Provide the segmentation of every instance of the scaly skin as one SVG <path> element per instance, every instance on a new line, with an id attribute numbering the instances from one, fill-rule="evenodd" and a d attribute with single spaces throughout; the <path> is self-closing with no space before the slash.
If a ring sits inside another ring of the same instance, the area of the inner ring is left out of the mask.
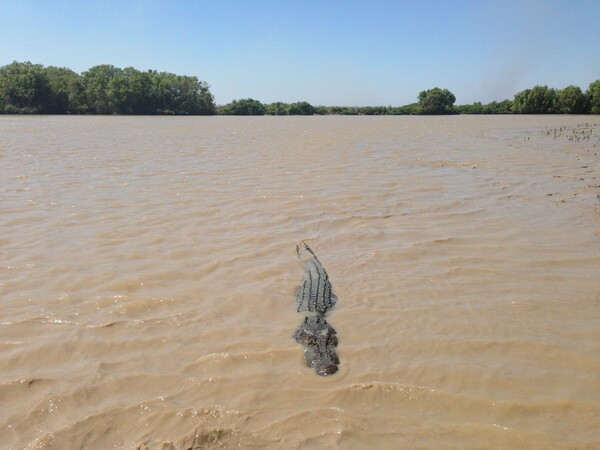
<path id="1" fill-rule="evenodd" d="M 303 277 L 296 293 L 297 311 L 299 312 L 306 311 L 318 314 L 324 314 L 336 304 L 337 298 L 332 289 L 327 273 L 314 253 L 306 243 L 302 242 L 296 246 L 297 253 L 299 258 L 303 264 Z"/>
<path id="2" fill-rule="evenodd" d="M 294 334 L 295 340 L 304 346 L 304 356 L 307 365 L 315 370 L 318 375 L 325 376 L 336 373 L 338 369 L 339 359 L 335 351 L 338 343 L 336 332 L 325 320 L 325 314 L 337 303 L 337 298 L 333 291 L 328 275 L 315 254 L 304 241 L 295 246 L 298 256 L 303 265 L 303 276 L 296 294 L 296 306 L 298 312 L 307 311 L 307 316 Z"/>
<path id="3" fill-rule="evenodd" d="M 303 345 L 305 349 L 304 353 L 306 364 L 315 370 L 318 375 L 325 376 L 333 374 L 337 372 L 339 363 L 339 359 L 335 351 L 338 341 L 335 330 L 330 326 L 322 315 L 307 316 L 294 334 L 294 337 L 297 342 Z"/>

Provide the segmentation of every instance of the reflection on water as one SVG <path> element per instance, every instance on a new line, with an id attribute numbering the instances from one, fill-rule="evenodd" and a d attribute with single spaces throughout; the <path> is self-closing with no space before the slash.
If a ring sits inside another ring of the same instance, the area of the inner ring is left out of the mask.
<path id="1" fill-rule="evenodd" d="M 583 124 L 595 117 L 214 117 L 4 117 L 0 117 L 0 305 L 0 442 L 3 448 L 187 448 L 253 446 L 272 448 L 391 448 L 406 447 L 593 448 L 600 440 L 600 331 L 598 324 L 600 301 L 600 163 L 599 124 Z M 338 296 L 334 324 L 339 337 L 340 372 L 323 379 L 306 366 L 293 334 L 298 322 L 294 299 L 300 276 L 294 244 L 305 238 L 325 265 Z M 584 127 L 589 128 L 589 138 L 569 139 Z"/>

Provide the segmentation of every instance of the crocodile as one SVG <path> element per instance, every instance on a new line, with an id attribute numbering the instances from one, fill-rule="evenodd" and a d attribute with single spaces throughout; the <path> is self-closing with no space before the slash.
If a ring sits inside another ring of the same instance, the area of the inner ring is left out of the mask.
<path id="1" fill-rule="evenodd" d="M 339 359 L 335 351 L 338 341 L 335 330 L 328 324 L 323 315 L 318 315 L 314 316 L 307 316 L 294 334 L 294 339 L 305 347 L 304 355 L 307 366 L 314 369 L 318 375 L 325 376 L 333 374 L 338 371 Z"/>
<path id="2" fill-rule="evenodd" d="M 304 355 L 307 366 L 314 369 L 319 376 L 326 376 L 336 373 L 338 369 L 339 359 L 335 351 L 338 341 L 335 329 L 325 320 L 325 314 L 337 303 L 337 297 L 333 292 L 327 273 L 314 253 L 306 243 L 302 242 L 296 246 L 297 255 L 303 263 L 303 277 L 296 294 L 296 306 L 297 312 L 306 312 L 306 316 L 294 334 L 295 340 L 304 346 Z"/>

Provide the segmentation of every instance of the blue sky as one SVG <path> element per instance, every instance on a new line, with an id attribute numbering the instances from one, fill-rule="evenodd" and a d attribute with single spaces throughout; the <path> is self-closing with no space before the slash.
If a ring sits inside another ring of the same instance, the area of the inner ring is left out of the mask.
<path id="1" fill-rule="evenodd" d="M 218 104 L 249 96 L 265 102 L 305 100 L 315 105 L 400 105 L 415 102 L 419 91 L 437 86 L 450 89 L 457 96 L 457 104 L 511 98 L 518 91 L 541 83 L 558 89 L 573 83 L 585 90 L 590 82 L 600 78 L 600 0 L 544 1 L 460 1 L 338 1 L 282 0 L 242 1 L 212 0 L 208 1 L 150 0 L 140 1 L 0 0 L 0 66 L 15 60 L 68 67 L 80 73 L 97 64 L 108 64 L 194 75 L 208 82 Z"/>

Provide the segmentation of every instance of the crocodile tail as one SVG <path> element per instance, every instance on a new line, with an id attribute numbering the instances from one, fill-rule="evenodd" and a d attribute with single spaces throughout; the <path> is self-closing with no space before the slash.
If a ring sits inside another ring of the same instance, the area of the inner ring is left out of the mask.
<path id="1" fill-rule="evenodd" d="M 333 292 L 332 287 L 327 274 L 320 262 L 314 253 L 305 242 L 301 242 L 296 247 L 298 256 L 303 263 L 304 274 L 299 287 L 296 296 L 298 312 L 304 311 L 315 312 L 323 314 L 335 305 L 337 298 Z"/>
<path id="2" fill-rule="evenodd" d="M 317 258 L 316 257 L 316 256 L 312 250 L 310 248 L 306 242 L 302 241 L 296 245 L 296 251 L 300 260 L 305 260 L 311 257 Z"/>

